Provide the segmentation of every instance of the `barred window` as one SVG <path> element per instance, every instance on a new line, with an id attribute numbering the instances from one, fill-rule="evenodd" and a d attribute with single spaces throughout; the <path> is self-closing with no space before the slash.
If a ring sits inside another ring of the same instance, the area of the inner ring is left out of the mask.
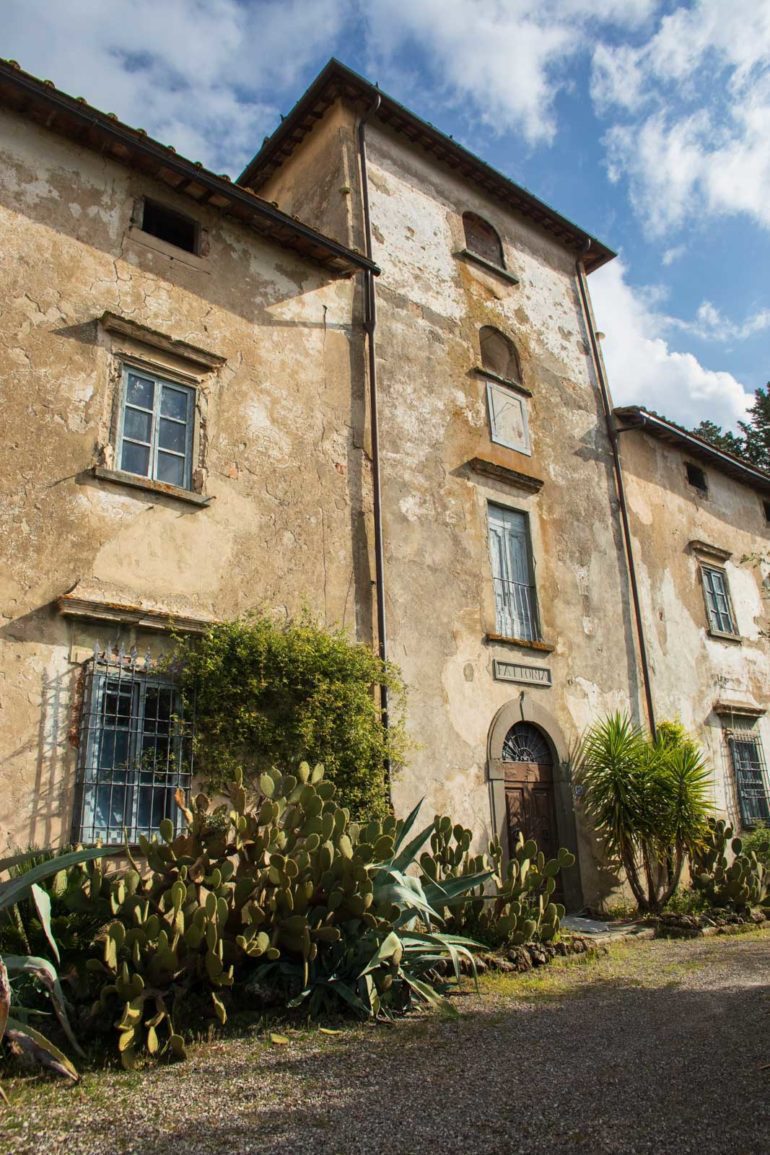
<path id="1" fill-rule="evenodd" d="M 528 516 L 516 510 L 489 504 L 489 539 L 496 609 L 496 628 L 499 635 L 531 641 L 540 637 L 535 586 L 533 576 Z"/>
<path id="2" fill-rule="evenodd" d="M 191 723 L 184 718 L 180 693 L 172 680 L 146 662 L 143 669 L 134 657 L 100 655 L 87 663 L 80 734 L 74 838 L 83 843 L 136 843 L 141 834 L 151 838 L 162 818 L 170 818 L 177 828 L 182 817 L 174 799 L 178 787 L 188 791 L 192 776 Z"/>
<path id="3" fill-rule="evenodd" d="M 728 741 L 734 773 L 742 826 L 750 829 L 759 822 L 770 822 L 770 787 L 761 742 L 758 734 L 753 728 L 753 723 L 735 729 L 728 736 Z"/>

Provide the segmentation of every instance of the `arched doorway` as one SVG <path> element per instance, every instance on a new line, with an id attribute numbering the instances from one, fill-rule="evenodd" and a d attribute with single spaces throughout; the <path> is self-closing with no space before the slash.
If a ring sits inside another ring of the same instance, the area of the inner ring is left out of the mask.
<path id="1" fill-rule="evenodd" d="M 534 839 L 547 858 L 552 858 L 558 853 L 559 845 L 556 821 L 554 790 L 554 759 L 552 749 L 543 731 L 530 722 L 520 721 L 511 726 L 504 738 L 502 752 L 505 789 L 506 816 L 509 852 L 515 847 L 519 834 Z"/>

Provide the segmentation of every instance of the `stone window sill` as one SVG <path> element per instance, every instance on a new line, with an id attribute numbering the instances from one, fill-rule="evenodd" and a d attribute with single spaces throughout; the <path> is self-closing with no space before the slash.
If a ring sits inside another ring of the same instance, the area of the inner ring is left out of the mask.
<path id="1" fill-rule="evenodd" d="M 456 256 L 475 264 L 484 269 L 484 270 L 513 285 L 519 284 L 519 279 L 506 269 L 490 261 L 468 249 L 461 249 L 456 254 Z"/>
<path id="2" fill-rule="evenodd" d="M 742 644 L 743 638 L 739 635 L 711 629 L 710 628 L 707 632 L 709 636 L 722 641 L 727 641 L 738 645 Z"/>
<path id="3" fill-rule="evenodd" d="M 532 650 L 539 652 L 552 653 L 555 649 L 555 645 L 550 643 L 534 639 L 530 640 L 512 637 L 495 633 L 488 632 L 485 636 L 487 643 L 502 644 L 512 648 Z"/>
<path id="4" fill-rule="evenodd" d="M 166 497 L 198 507 L 205 507 L 214 499 L 210 496 L 206 496 L 183 488 L 119 470 L 113 470 L 95 464 L 92 469 L 93 476 L 103 481 L 141 490 L 149 494 Z"/>
<path id="5" fill-rule="evenodd" d="M 530 389 L 519 382 L 513 379 L 505 377 L 493 371 L 480 366 L 475 366 L 472 370 L 474 374 L 488 380 L 491 380 L 503 385 L 516 392 L 528 397 L 532 397 L 533 393 Z"/>

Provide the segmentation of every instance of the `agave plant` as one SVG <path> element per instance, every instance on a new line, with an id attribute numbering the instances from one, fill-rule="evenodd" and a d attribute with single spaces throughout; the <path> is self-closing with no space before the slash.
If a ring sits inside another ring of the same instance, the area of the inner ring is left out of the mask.
<path id="1" fill-rule="evenodd" d="M 62 1076 L 76 1082 L 79 1076 L 70 1059 L 47 1038 L 30 1025 L 25 1009 L 19 1006 L 15 1015 L 11 1015 L 12 989 L 8 976 L 30 976 L 47 991 L 55 1014 L 73 1050 L 79 1055 L 83 1055 L 72 1030 L 67 1013 L 66 1002 L 56 969 L 48 959 L 27 955 L 7 955 L 0 959 L 0 1041 L 6 1036 L 42 1065 Z M 59 951 L 52 931 L 50 897 L 40 884 L 60 872 L 87 861 L 120 852 L 120 847 L 106 849 L 100 847 L 80 850 L 50 858 L 25 870 L 19 870 L 39 855 L 38 851 L 29 851 L 0 861 L 0 873 L 17 871 L 15 876 L 0 882 L 0 917 L 18 911 L 18 902 L 28 898 L 34 903 L 41 926 L 55 958 L 59 962 Z"/>
<path id="2" fill-rule="evenodd" d="M 325 946 L 309 968 L 307 980 L 289 1005 L 295 1008 L 305 1003 L 313 1016 L 341 1001 L 363 1017 L 389 1017 L 394 1010 L 405 1009 L 414 996 L 449 1014 L 457 1013 L 444 996 L 451 982 L 436 970 L 445 971 L 448 964 L 455 982 L 461 978 L 461 961 L 466 961 L 475 978 L 476 970 L 472 951 L 484 947 L 469 938 L 436 930 L 444 921 L 435 907 L 472 892 L 492 877 L 489 869 L 425 887 L 419 877 L 407 873 L 433 832 L 434 821 L 410 838 L 421 806 L 420 802 L 400 824 L 390 858 L 368 866 L 373 878 L 373 910 L 379 915 L 375 927 L 352 922 L 338 941 Z M 289 981 L 298 968 L 284 960 L 273 965 Z"/>
<path id="3" fill-rule="evenodd" d="M 709 798 L 709 774 L 700 750 L 678 723 L 662 723 L 653 742 L 626 716 L 618 713 L 596 723 L 584 736 L 575 765 L 575 779 L 584 786 L 584 805 L 609 856 L 618 860 L 623 867 L 640 912 L 658 912 L 676 891 L 686 857 L 697 849 L 705 834 L 711 806 Z"/>

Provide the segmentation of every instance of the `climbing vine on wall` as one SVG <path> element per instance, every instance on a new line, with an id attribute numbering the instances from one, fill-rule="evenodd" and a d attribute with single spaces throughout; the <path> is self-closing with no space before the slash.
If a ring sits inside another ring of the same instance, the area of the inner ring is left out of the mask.
<path id="1" fill-rule="evenodd" d="M 248 782 L 269 766 L 292 767 L 304 760 L 324 763 L 327 778 L 335 782 L 340 802 L 357 818 L 382 816 L 389 808 L 387 764 L 396 771 L 405 753 L 403 681 L 395 667 L 383 663 L 367 645 L 352 642 L 343 631 L 328 631 L 315 624 L 309 616 L 280 624 L 264 614 L 212 626 L 202 638 L 181 641 L 175 659 L 180 661 L 182 687 L 188 701 L 195 697 L 196 768 L 214 788 L 222 787 L 241 767 Z M 378 688 L 384 685 L 389 691 L 390 728 L 387 732 L 382 724 Z"/>

